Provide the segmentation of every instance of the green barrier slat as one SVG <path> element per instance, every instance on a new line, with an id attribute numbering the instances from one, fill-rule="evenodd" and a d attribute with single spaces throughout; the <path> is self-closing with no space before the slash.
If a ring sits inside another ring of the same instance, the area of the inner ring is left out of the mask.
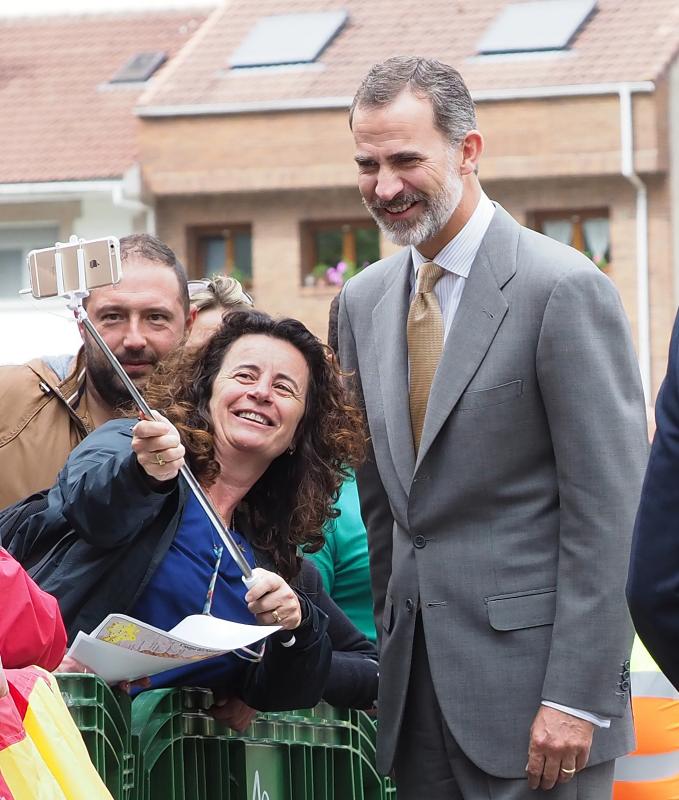
<path id="1" fill-rule="evenodd" d="M 131 715 L 130 699 L 124 693 L 112 690 L 102 680 L 91 674 L 58 674 L 56 678 L 65 702 L 82 736 L 96 770 L 104 781 L 115 800 L 133 800 L 134 773 L 135 769 L 129 731 Z"/>
<path id="2" fill-rule="evenodd" d="M 137 695 L 133 703 L 122 693 L 113 691 L 95 676 L 89 675 L 59 675 L 59 683 L 72 715 L 80 729 L 94 764 L 116 800 L 397 800 L 394 783 L 378 775 L 375 768 L 375 721 L 363 712 L 333 708 L 325 703 L 308 710 L 259 714 L 245 732 L 235 732 L 206 713 L 215 700 L 212 691 L 198 688 L 150 690 Z"/>

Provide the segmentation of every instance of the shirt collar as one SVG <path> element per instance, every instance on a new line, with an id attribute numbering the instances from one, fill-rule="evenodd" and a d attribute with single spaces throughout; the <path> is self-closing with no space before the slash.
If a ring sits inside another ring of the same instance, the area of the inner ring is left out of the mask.
<path id="1" fill-rule="evenodd" d="M 446 244 L 433 259 L 427 259 L 412 245 L 411 254 L 415 276 L 421 264 L 431 260 L 446 270 L 463 278 L 468 277 L 472 264 L 491 221 L 496 208 L 484 192 L 481 192 L 479 201 L 469 220 L 453 239 Z"/>

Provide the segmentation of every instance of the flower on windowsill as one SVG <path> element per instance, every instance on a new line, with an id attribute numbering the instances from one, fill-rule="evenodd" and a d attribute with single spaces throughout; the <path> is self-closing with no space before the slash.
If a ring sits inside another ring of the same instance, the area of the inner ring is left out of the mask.
<path id="1" fill-rule="evenodd" d="M 604 270 L 609 266 L 609 262 L 604 255 L 594 255 L 590 250 L 585 250 L 584 254 L 593 261 L 593 262 L 599 269 Z"/>
<path id="2" fill-rule="evenodd" d="M 341 260 L 335 267 L 331 267 L 327 269 L 325 277 L 327 282 L 329 285 L 342 286 L 344 282 L 348 267 L 347 263 Z"/>
<path id="3" fill-rule="evenodd" d="M 358 270 L 352 262 L 343 260 L 338 262 L 335 266 L 330 266 L 322 263 L 316 264 L 312 270 L 304 279 L 304 286 L 332 286 L 340 288 L 344 285 L 344 283 L 368 265 L 366 261 Z"/>

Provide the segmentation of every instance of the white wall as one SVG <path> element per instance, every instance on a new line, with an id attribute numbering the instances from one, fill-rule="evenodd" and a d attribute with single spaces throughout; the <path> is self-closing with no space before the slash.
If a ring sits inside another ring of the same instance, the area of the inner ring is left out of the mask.
<path id="1" fill-rule="evenodd" d="M 75 353 L 80 345 L 80 338 L 72 313 L 67 310 L 65 299 L 55 298 L 37 301 L 28 295 L 13 299 L 0 299 L 0 364 L 22 363 L 32 358 L 48 355 Z M 115 206 L 110 193 L 82 195 L 80 199 L 80 214 L 73 222 L 71 229 L 61 232 L 62 240 L 67 241 L 71 233 L 83 238 L 99 238 L 109 235 L 120 237 L 143 229 L 147 217 L 132 210 Z M 23 225 L 28 233 L 31 228 L 29 198 L 25 198 Z M 3 223 L 2 207 L 0 204 L 0 227 Z M 40 220 L 42 227 L 50 221 Z M 31 242 L 30 247 L 37 246 Z"/>

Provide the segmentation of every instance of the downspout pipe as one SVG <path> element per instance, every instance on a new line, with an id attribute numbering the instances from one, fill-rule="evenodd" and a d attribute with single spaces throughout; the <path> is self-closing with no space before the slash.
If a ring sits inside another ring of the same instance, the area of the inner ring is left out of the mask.
<path id="1" fill-rule="evenodd" d="M 145 214 L 146 233 L 155 235 L 156 229 L 156 224 L 155 211 L 154 207 L 144 203 L 140 200 L 127 197 L 124 192 L 122 181 L 114 185 L 112 189 L 112 199 L 114 206 L 127 209 L 136 213 L 141 213 Z"/>
<path id="2" fill-rule="evenodd" d="M 647 405 L 651 403 L 651 363 L 649 285 L 648 234 L 648 198 L 646 185 L 635 171 L 634 166 L 633 120 L 632 89 L 629 84 L 622 84 L 618 90 L 620 109 L 621 168 L 622 176 L 628 180 L 635 190 L 636 194 L 636 255 L 637 323 L 638 355 L 643 389 Z"/>

